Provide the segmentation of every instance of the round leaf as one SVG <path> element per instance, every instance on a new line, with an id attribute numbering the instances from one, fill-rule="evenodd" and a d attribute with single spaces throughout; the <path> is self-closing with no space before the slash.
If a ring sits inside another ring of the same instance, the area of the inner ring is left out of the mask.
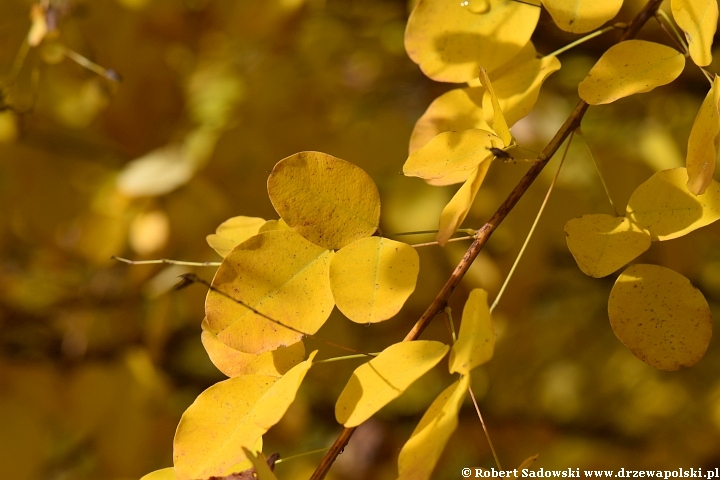
<path id="1" fill-rule="evenodd" d="M 336 404 L 335 412 L 337 421 L 347 427 L 358 426 L 406 390 L 409 386 L 433 367 L 445 356 L 449 347 L 441 342 L 417 340 L 393 344 L 367 363 L 357 368 L 341 393 Z"/>
<path id="2" fill-rule="evenodd" d="M 585 33 L 594 30 L 616 16 L 623 4 L 623 0 L 542 0 L 542 3 L 549 12 L 557 26 L 563 30 L 574 33 Z"/>
<path id="3" fill-rule="evenodd" d="M 685 31 L 688 42 L 690 56 L 698 66 L 708 66 L 712 60 L 712 45 L 718 22 L 718 7 L 717 0 L 672 0 L 671 5 L 673 17 L 680 28 Z"/>
<path id="4" fill-rule="evenodd" d="M 568 221 L 565 226 L 567 244 L 581 271 L 587 275 L 597 278 L 607 276 L 628 263 L 647 250 L 651 244 L 651 236 L 648 231 L 638 226 L 625 217 L 618 217 L 602 214 L 590 214 Z"/>
<path id="5" fill-rule="evenodd" d="M 207 243 L 212 248 L 223 258 L 236 246 L 258 233 L 260 228 L 267 222 L 264 219 L 256 217 L 237 216 L 229 219 L 219 225 L 216 230 L 215 234 L 208 235 L 206 238 Z"/>
<path id="6" fill-rule="evenodd" d="M 627 207 L 627 216 L 651 233 L 653 239 L 668 240 L 679 237 L 712 223 L 720 219 L 720 184 L 713 179 L 703 195 L 697 197 L 687 189 L 688 176 L 685 168 L 676 168 L 658 172 L 636 189 L 630 197 Z"/>
<path id="7" fill-rule="evenodd" d="M 670 83 L 678 77 L 684 68 L 685 62 L 684 56 L 673 48 L 656 43 L 640 40 L 629 40 L 617 44 L 609 48 L 592 68 L 585 79 L 578 85 L 579 96 L 590 105 L 606 104 L 634 94 L 648 92 L 659 86 Z"/>
<path id="8" fill-rule="evenodd" d="M 373 180 L 360 168 L 348 162 L 320 152 L 301 152 L 286 158 L 277 163 L 268 180 L 268 191 L 272 204 L 288 225 L 312 242 L 330 249 L 338 249 L 356 240 L 373 234 L 379 225 L 380 203 L 379 193 Z"/>
<path id="9" fill-rule="evenodd" d="M 506 0 L 470 0 L 465 2 L 441 0 L 421 0 L 414 9 L 408 21 L 405 37 L 405 46 L 408 54 L 427 76 L 437 81 L 454 82 L 466 82 L 476 78 L 480 67 L 491 71 L 507 62 L 520 52 L 530 39 L 539 19 L 540 8 Z M 475 3 L 482 3 L 488 8 L 475 8 Z"/>
<path id="10" fill-rule="evenodd" d="M 257 354 L 295 343 L 302 338 L 301 332 L 312 335 L 322 326 L 329 316 L 334 305 L 329 283 L 329 264 L 334 253 L 309 242 L 291 230 L 275 230 L 256 235 L 239 245 L 229 253 L 217 271 L 212 283 L 213 289 L 208 293 L 205 308 L 209 330 L 223 343 L 241 352 Z M 265 315 L 253 312 L 248 306 Z"/>
<path id="11" fill-rule="evenodd" d="M 640 359 L 654 367 L 664 370 L 673 370 L 694 365 L 704 354 L 709 344 L 712 332 L 711 315 L 708 304 L 700 291 L 693 287 L 688 279 L 674 271 L 660 266 L 641 264 L 631 266 L 620 275 L 611 291 L 608 308 L 611 326 L 618 339 Z"/>
<path id="12" fill-rule="evenodd" d="M 330 283 L 335 301 L 341 312 L 351 320 L 358 323 L 372 323 L 385 320 L 395 315 L 401 308 L 415 288 L 419 269 L 419 257 L 414 248 L 404 243 L 378 237 L 368 237 L 357 241 L 339 250 L 330 262 Z"/>

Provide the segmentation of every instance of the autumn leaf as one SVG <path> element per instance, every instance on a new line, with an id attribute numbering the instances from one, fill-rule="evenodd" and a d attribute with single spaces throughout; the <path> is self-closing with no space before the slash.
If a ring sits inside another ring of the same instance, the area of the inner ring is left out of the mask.
<path id="1" fill-rule="evenodd" d="M 175 468 L 171 467 L 170 468 L 166 468 L 149 473 L 143 476 L 140 480 L 178 480 L 178 478 L 175 474 L 174 469 Z"/>
<path id="2" fill-rule="evenodd" d="M 334 255 L 330 264 L 330 284 L 335 302 L 342 313 L 356 323 L 375 323 L 392 317 L 399 312 L 407 299 L 414 290 L 419 270 L 419 257 L 415 249 L 407 244 L 379 237 L 367 237 L 344 247 Z"/>
<path id="3" fill-rule="evenodd" d="M 484 68 L 480 67 L 480 81 L 486 90 L 487 94 L 485 98 L 489 97 L 491 107 L 493 114 L 492 128 L 496 135 L 500 137 L 503 147 L 510 146 L 513 139 L 499 102 L 487 73 Z M 491 110 L 484 105 L 483 105 L 484 110 Z"/>
<path id="4" fill-rule="evenodd" d="M 315 244 L 331 249 L 338 249 L 358 239 L 372 235 L 377 229 L 380 215 L 380 200 L 378 191 L 374 182 L 362 169 L 348 162 L 320 152 L 301 152 L 286 158 L 277 163 L 268 179 L 268 194 L 275 209 L 290 227 Z"/>
<path id="5" fill-rule="evenodd" d="M 581 98 L 589 104 L 594 105 L 606 104 L 634 94 L 648 92 L 660 86 L 670 83 L 678 77 L 684 68 L 685 62 L 684 56 L 675 49 L 657 43 L 640 40 L 628 40 L 614 45 L 606 51 L 592 68 L 585 79 L 578 86 L 578 92 Z"/>
<path id="6" fill-rule="evenodd" d="M 213 289 L 208 293 L 205 308 L 209 330 L 223 343 L 241 352 L 258 354 L 295 343 L 305 334 L 314 334 L 328 318 L 334 305 L 329 279 L 329 264 L 334 253 L 311 243 L 294 231 L 276 230 L 256 235 L 239 245 L 229 253 L 217 271 L 212 282 Z"/>
<path id="7" fill-rule="evenodd" d="M 709 344 L 712 333 L 711 313 L 707 302 L 700 291 L 693 286 L 687 278 L 670 269 L 654 265 L 641 264 L 629 267 L 618 278 L 611 292 L 608 307 L 611 326 L 618 339 L 640 359 L 654 367 L 664 370 L 673 370 L 694 365 L 702 358 Z"/>
<path id="8" fill-rule="evenodd" d="M 720 79 L 716 76 L 713 81 L 712 87 L 706 96 L 696 116 L 688 141 L 688 150 L 686 163 L 688 178 L 687 187 L 689 191 L 696 195 L 702 195 L 712 182 L 720 146 Z"/>
<path id="9" fill-rule="evenodd" d="M 206 238 L 208 245 L 216 251 L 223 258 L 237 245 L 258 233 L 260 228 L 267 222 L 264 219 L 257 217 L 236 216 L 229 219 L 220 224 L 217 228 L 215 234 L 208 235 Z"/>
<path id="10" fill-rule="evenodd" d="M 493 356 L 495 339 L 494 329 L 487 300 L 488 295 L 485 290 L 477 288 L 471 291 L 464 307 L 460 329 L 457 340 L 450 351 L 449 367 L 450 373 L 459 373 L 465 376 L 476 367 L 490 360 Z"/>
<path id="11" fill-rule="evenodd" d="M 398 461 L 399 475 L 397 480 L 425 480 L 429 479 L 448 440 L 457 427 L 459 411 L 468 388 L 470 377 L 465 375 L 442 392 L 434 401 L 425 413 L 409 439 L 401 450 Z"/>
<path id="12" fill-rule="evenodd" d="M 409 386 L 433 367 L 446 355 L 449 347 L 441 342 L 418 340 L 394 344 L 387 348 L 376 357 L 357 368 L 339 396 L 335 409 L 336 420 L 346 427 L 353 427 L 362 423 L 405 391 Z"/>
<path id="13" fill-rule="evenodd" d="M 466 82 L 475 78 L 480 67 L 491 71 L 512 59 L 528 43 L 539 19 L 540 9 L 530 5 L 502 0 L 485 0 L 464 2 L 449 2 L 445 0 L 421 0 L 414 9 L 409 19 L 405 35 L 405 47 L 410 58 L 419 65 L 423 73 L 434 80 L 448 82 Z M 476 8 L 474 3 L 483 3 L 485 8 Z"/>
<path id="14" fill-rule="evenodd" d="M 590 214 L 568 221 L 565 226 L 565 230 L 568 247 L 582 272 L 596 278 L 607 276 L 628 263 L 647 250 L 651 244 L 651 236 L 649 232 L 632 222 L 629 218 L 600 214 Z"/>
<path id="15" fill-rule="evenodd" d="M 607 0 L 603 1 L 591 0 L 542 0 L 542 3 L 548 11 L 558 27 L 565 31 L 576 33 L 585 33 L 596 29 L 616 16 L 623 4 L 623 0 Z"/>
<path id="16" fill-rule="evenodd" d="M 672 14 L 679 27 L 686 32 L 690 56 L 698 66 L 708 66 L 712 60 L 712 45 L 718 22 L 718 7 L 717 0 L 671 0 L 671 6 Z"/>

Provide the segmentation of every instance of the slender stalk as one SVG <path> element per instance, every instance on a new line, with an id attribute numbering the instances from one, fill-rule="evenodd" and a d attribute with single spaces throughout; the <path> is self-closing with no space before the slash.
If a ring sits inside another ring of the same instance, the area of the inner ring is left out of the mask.
<path id="1" fill-rule="evenodd" d="M 429 246 L 438 245 L 438 241 L 431 241 L 433 242 L 429 242 L 417 244 L 412 244 L 411 246 L 416 248 L 421 247 Z M 466 236 L 462 237 L 458 237 L 449 239 L 448 242 L 453 242 L 472 239 L 475 237 L 473 236 Z"/>
<path id="2" fill-rule="evenodd" d="M 557 56 L 585 42 L 603 34 L 612 30 L 619 28 L 615 25 L 611 25 L 606 27 L 602 29 L 591 33 L 547 55 L 548 57 L 553 56 Z"/>
<path id="3" fill-rule="evenodd" d="M 491 439 L 477 402 L 471 387 L 469 385 L 468 390 L 470 395 L 483 429 L 495 461 L 499 471 L 503 469 L 502 468 L 497 454 Z"/>
<path id="4" fill-rule="evenodd" d="M 306 456 L 315 454 L 327 451 L 329 449 L 327 448 L 320 448 L 322 449 L 318 449 L 298 454 L 294 455 L 284 458 L 280 458 L 274 462 L 276 465 L 282 463 L 299 458 Z M 314 362 L 317 363 L 319 362 Z"/>
<path id="5" fill-rule="evenodd" d="M 380 354 L 379 353 L 363 353 L 357 354 L 338 357 L 334 357 L 316 361 L 313 362 L 313 364 L 329 363 L 333 362 L 338 361 L 353 359 L 371 357 L 375 357 Z M 326 450 L 328 449 L 323 449 Z"/>
<path id="6" fill-rule="evenodd" d="M 134 265 L 166 264 L 186 266 L 206 267 L 211 266 L 220 266 L 222 262 L 196 262 L 167 259 L 139 260 L 131 260 L 115 256 L 111 256 L 111 260 L 116 260 L 127 264 Z"/>
<path id="7" fill-rule="evenodd" d="M 111 69 L 108 69 L 93 62 L 82 55 L 64 46 L 63 52 L 66 56 L 81 66 L 109 80 L 117 82 L 121 80 L 118 73 Z"/>
<path id="8" fill-rule="evenodd" d="M 589 105 L 580 100 L 566 121 L 540 155 L 538 160 L 531 166 L 492 217 L 477 233 L 476 237 L 442 289 L 422 316 L 405 337 L 403 341 L 409 341 L 417 339 L 433 317 L 445 306 L 447 300 L 485 244 L 492 233 L 507 216 L 537 177 L 549 160 L 565 140 L 579 125 Z M 324 479 L 335 460 L 345 447 L 354 432 L 356 427 L 343 429 L 309 480 L 320 480 Z M 622 36 L 621 41 L 635 37 L 642 27 L 654 14 L 663 0 L 649 0 L 627 28 Z"/>
<path id="9" fill-rule="evenodd" d="M 449 306 L 445 306 L 443 311 L 448 329 L 451 335 L 453 345 L 457 341 L 457 337 L 452 317 L 452 311 Z"/>
<path id="10" fill-rule="evenodd" d="M 604 189 L 609 202 L 616 216 L 620 216 L 620 213 L 616 207 L 613 201 L 608 188 L 606 181 L 599 164 L 597 161 L 587 140 L 581 129 L 578 129 L 576 133 L 583 139 L 583 141 L 592 160 L 597 172 Z"/>
<path id="11" fill-rule="evenodd" d="M 682 45 L 681 49 L 683 53 L 688 54 L 689 48 L 685 38 L 676 27 L 673 21 L 669 17 L 665 11 L 658 9 L 654 15 L 657 20 L 661 25 L 663 24 L 660 20 L 661 17 L 674 33 L 674 38 Z"/>
<path id="12" fill-rule="evenodd" d="M 431 234 L 437 234 L 439 230 L 424 230 L 420 231 L 403 232 L 393 233 L 384 233 L 384 236 L 406 236 L 410 235 Z M 469 229 L 458 229 L 455 233 L 465 233 L 469 235 L 474 235 L 477 231 L 467 228 Z"/>
<path id="13" fill-rule="evenodd" d="M 497 306 L 510 280 L 511 279 L 518 264 L 523 255 L 526 248 L 539 222 L 539 220 L 548 202 L 551 193 L 558 178 L 560 171 L 565 160 L 574 135 L 574 131 L 567 142 L 566 147 L 554 177 L 549 187 L 544 199 L 536 216 L 529 232 L 506 278 L 498 293 L 489 309 L 491 314 Z"/>

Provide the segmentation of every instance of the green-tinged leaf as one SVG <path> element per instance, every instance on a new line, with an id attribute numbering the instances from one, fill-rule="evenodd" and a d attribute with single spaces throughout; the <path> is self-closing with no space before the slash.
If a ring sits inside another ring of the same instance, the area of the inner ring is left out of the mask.
<path id="1" fill-rule="evenodd" d="M 286 158 L 277 163 L 268 180 L 268 192 L 272 203 L 276 210 L 289 226 L 314 243 L 330 249 L 338 249 L 356 240 L 373 234 L 378 227 L 380 212 L 380 200 L 377 188 L 373 180 L 360 168 L 348 162 L 320 152 L 301 152 Z"/>
<path id="2" fill-rule="evenodd" d="M 304 343 L 298 342 L 287 347 L 283 347 L 257 355 L 240 351 L 228 346 L 220 341 L 215 334 L 210 331 L 205 318 L 201 325 L 203 330 L 201 340 L 213 364 L 224 374 L 229 377 L 253 374 L 280 377 L 293 367 L 302 361 L 305 355 Z"/>
<path id="3" fill-rule="evenodd" d="M 607 276 L 628 263 L 644 252 L 650 247 L 652 238 L 649 231 L 643 229 L 626 217 L 616 217 L 604 214 L 590 214 L 568 221 L 565 226 L 567 244 L 581 271 L 587 275 L 597 278 Z"/>
<path id="4" fill-rule="evenodd" d="M 492 129 L 499 136 L 503 143 L 503 146 L 509 146 L 513 139 L 503 113 L 499 102 L 485 68 L 480 67 L 480 80 L 487 93 L 486 98 L 489 95 L 493 113 Z M 484 112 L 489 110 L 484 104 L 483 106 Z"/>
<path id="5" fill-rule="evenodd" d="M 206 238 L 208 245 L 216 251 L 223 258 L 237 245 L 258 233 L 260 228 L 267 222 L 264 219 L 256 217 L 237 216 L 229 219 L 218 226 L 215 234 L 208 235 Z"/>
<path id="6" fill-rule="evenodd" d="M 611 326 L 616 336 L 637 357 L 650 365 L 663 370 L 673 370 L 694 365 L 702 358 L 709 344 L 712 333 L 711 313 L 707 302 L 700 291 L 693 286 L 687 278 L 670 269 L 654 265 L 640 264 L 629 267 L 618 278 L 610 294 L 608 309 Z"/>
<path id="7" fill-rule="evenodd" d="M 720 219 L 720 184 L 713 179 L 703 195 L 697 197 L 687 189 L 688 176 L 685 168 L 676 168 L 658 172 L 636 189 L 630 197 L 627 207 L 627 216 L 642 227 L 650 232 L 654 240 L 668 240 L 679 237 L 712 223 Z"/>
<path id="8" fill-rule="evenodd" d="M 403 173 L 407 176 L 416 176 L 424 179 L 445 180 L 456 180 L 463 177 L 467 179 L 474 170 L 485 160 L 493 156 L 489 148 L 498 146 L 501 141 L 494 133 L 485 130 L 476 129 L 457 132 L 446 132 L 438 135 L 422 148 L 412 153 L 403 166 Z M 449 182 L 441 184 L 451 184 Z"/>
<path id="9" fill-rule="evenodd" d="M 173 466 L 168 468 L 166 468 L 152 472 L 142 477 L 140 480 L 178 480 L 178 477 L 176 477 Z"/>
<path id="10" fill-rule="evenodd" d="M 277 480 L 277 478 L 272 471 L 268 465 L 267 460 L 264 455 L 260 453 L 256 456 L 251 451 L 244 447 L 243 446 L 243 450 L 252 464 L 256 471 L 257 479 L 260 480 Z"/>
<path id="11" fill-rule="evenodd" d="M 459 373 L 465 376 L 476 367 L 490 360 L 493 356 L 495 339 L 494 329 L 487 300 L 488 294 L 484 289 L 476 288 L 471 291 L 464 307 L 460 329 L 457 340 L 451 349 L 449 365 L 450 373 Z"/>
<path id="12" fill-rule="evenodd" d="M 192 480 L 232 474 L 236 465 L 247 458 L 241 447 L 255 451 L 258 439 L 272 426 L 280 420 L 293 400 L 316 352 L 313 352 L 306 361 L 297 365 L 279 379 L 270 376 L 254 375 L 236 377 L 217 383 L 200 394 L 182 416 L 175 435 L 173 456 L 175 472 L 179 480 Z"/>
<path id="13" fill-rule="evenodd" d="M 712 45 L 718 22 L 718 7 L 717 0 L 672 0 L 671 5 L 673 17 L 680 28 L 686 32 L 690 56 L 698 66 L 708 66 L 712 60 Z"/>
<path id="14" fill-rule="evenodd" d="M 330 284 L 335 301 L 341 312 L 351 320 L 358 323 L 375 323 L 392 317 L 398 312 L 415 288 L 419 269 L 419 257 L 414 248 L 406 244 L 384 238 L 374 236 L 361 239 L 340 249 L 333 258 L 330 264 Z"/>
<path id="15" fill-rule="evenodd" d="M 594 105 L 606 104 L 634 94 L 648 92 L 659 86 L 669 84 L 678 77 L 684 68 L 685 62 L 684 56 L 673 48 L 656 43 L 640 40 L 628 40 L 619 43 L 609 48 L 592 68 L 585 79 L 578 86 L 578 91 L 581 98 L 589 104 Z"/>
<path id="16" fill-rule="evenodd" d="M 562 30 L 574 33 L 585 33 L 596 29 L 616 16 L 623 4 L 623 0 L 542 0 L 542 3 L 548 11 L 556 24 Z"/>
<path id="17" fill-rule="evenodd" d="M 542 83 L 552 73 L 560 69 L 560 63 L 556 57 L 537 58 L 537 52 L 530 41 L 518 55 L 509 62 L 489 74 L 491 80 L 507 124 L 511 126 L 529 113 L 537 100 Z M 473 86 L 468 88 L 450 90 L 433 101 L 426 111 L 416 123 L 411 136 L 409 149 L 411 153 L 427 144 L 431 139 L 442 132 L 475 129 L 490 130 L 489 124 L 493 115 L 492 109 L 483 109 L 483 102 L 488 100 L 485 89 L 481 86 Z"/>
<path id="18" fill-rule="evenodd" d="M 375 358 L 357 368 L 341 393 L 336 404 L 335 412 L 337 421 L 347 427 L 353 427 L 362 423 L 405 391 L 410 385 L 433 367 L 445 356 L 450 347 L 440 342 L 419 340 L 398 343 L 387 348 Z"/>
<path id="19" fill-rule="evenodd" d="M 213 289 L 208 293 L 205 308 L 209 330 L 224 344 L 242 352 L 258 354 L 296 343 L 306 334 L 314 334 L 324 323 L 331 313 L 334 303 L 329 282 L 329 264 L 334 253 L 311 243 L 294 231 L 276 230 L 256 235 L 241 244 L 229 253 L 217 271 L 212 283 Z M 243 305 L 251 307 L 266 316 L 259 315 Z"/>
<path id="20" fill-rule="evenodd" d="M 478 70 L 481 66 L 490 72 L 512 59 L 528 42 L 535 29 L 540 13 L 540 8 L 520 3 L 501 0 L 471 0 L 467 2 L 452 2 L 445 0 L 421 0 L 414 9 L 408 21 L 405 37 L 405 46 L 408 54 L 427 76 L 437 81 L 454 82 L 466 82 L 477 77 Z"/>
<path id="21" fill-rule="evenodd" d="M 688 141 L 688 150 L 686 162 L 688 176 L 687 189 L 697 196 L 703 194 L 712 181 L 720 148 L 720 79 L 716 76 L 711 87 L 700 108 L 694 122 Z"/>
<path id="22" fill-rule="evenodd" d="M 483 161 L 456 193 L 443 210 L 440 217 L 439 230 L 436 239 L 440 245 L 445 245 L 459 227 L 464 220 L 483 182 L 492 161 L 492 157 Z"/>
<path id="23" fill-rule="evenodd" d="M 442 392 L 434 401 L 423 416 L 410 438 L 403 447 L 398 458 L 399 475 L 397 480 L 425 480 L 429 479 L 448 440 L 457 427 L 458 421 L 458 414 L 468 388 L 470 376 L 465 375 Z"/>

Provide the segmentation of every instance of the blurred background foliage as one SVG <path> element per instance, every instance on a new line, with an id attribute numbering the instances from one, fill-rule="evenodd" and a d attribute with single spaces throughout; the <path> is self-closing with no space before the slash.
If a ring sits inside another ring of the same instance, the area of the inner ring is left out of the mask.
<path id="1" fill-rule="evenodd" d="M 50 0 L 53 19 L 40 45 L 28 47 L 32 3 L 28 0 L 0 0 L 0 378 L 0 478 L 18 480 L 135 479 L 152 470 L 171 465 L 172 436 L 180 415 L 202 390 L 224 378 L 210 362 L 199 340 L 205 290 L 197 285 L 178 292 L 171 289 L 187 266 L 128 266 L 110 260 L 110 256 L 219 261 L 204 239 L 226 218 L 237 215 L 276 218 L 265 189 L 266 178 L 276 161 L 301 150 L 320 150 L 362 166 L 378 183 L 383 201 L 382 230 L 388 232 L 433 229 L 454 188 L 437 188 L 400 175 L 413 125 L 433 98 L 452 87 L 427 80 L 403 52 L 404 25 L 412 5 L 403 0 Z M 698 366 L 677 372 L 660 372 L 636 359 L 614 336 L 607 321 L 606 304 L 613 278 L 593 280 L 580 273 L 567 249 L 562 228 L 568 219 L 587 213 L 612 213 L 584 142 L 576 137 L 546 213 L 495 315 L 498 342 L 494 359 L 474 374 L 473 385 L 504 467 L 511 468 L 538 452 L 538 468 L 637 468 L 716 467 L 720 465 L 720 350 L 716 339 Z M 658 170 L 683 165 L 688 132 L 708 85 L 698 70 L 690 67 L 676 83 L 605 106 L 590 108 L 582 129 L 604 171 L 616 205 L 622 209 L 634 188 Z M 396 473 L 396 456 L 425 408 L 450 381 L 442 365 L 359 429 L 332 471 L 333 479 L 392 479 Z M 266 436 L 266 450 L 288 456 L 328 446 L 340 429 L 333 419 L 334 402 L 357 362 L 347 361 L 314 367 L 285 419 Z M 419 285 L 400 316 L 371 328 L 350 323 L 336 311 L 318 335 L 368 352 L 400 340 L 438 291 L 467 246 L 460 241 L 447 247 L 422 247 Z M 549 78 L 531 115 L 513 128 L 518 140 L 538 149 L 553 135 L 577 101 L 576 87 L 597 58 L 620 34 L 611 32 L 561 56 L 562 69 Z M 557 164 L 557 158 L 494 235 L 451 300 L 457 320 L 469 288 L 483 286 L 494 296 L 521 246 Z M 720 222 L 676 240 L 656 243 L 639 259 L 676 269 L 702 290 L 717 316 L 720 303 Z M 494 465 L 473 408 L 466 404 L 459 427 L 436 472 L 436 478 L 457 478 L 460 467 Z M 464 225 L 477 228 L 489 217 L 528 166 L 496 163 Z M 548 53 L 573 40 L 543 13 L 534 41 L 539 52 Z M 277 466 L 281 479 L 306 479 L 321 457 L 317 453 Z M 113 71 L 100 75 L 76 63 L 77 54 Z M 640 37 L 670 43 L 652 20 Z M 449 339 L 442 321 L 436 321 L 423 338 Z M 628 21 L 643 2 L 628 0 L 618 20 Z M 324 357 L 343 354 L 309 341 Z M 201 277 L 211 280 L 214 268 L 194 268 Z M 408 242 L 430 241 L 432 236 L 416 236 Z"/>

